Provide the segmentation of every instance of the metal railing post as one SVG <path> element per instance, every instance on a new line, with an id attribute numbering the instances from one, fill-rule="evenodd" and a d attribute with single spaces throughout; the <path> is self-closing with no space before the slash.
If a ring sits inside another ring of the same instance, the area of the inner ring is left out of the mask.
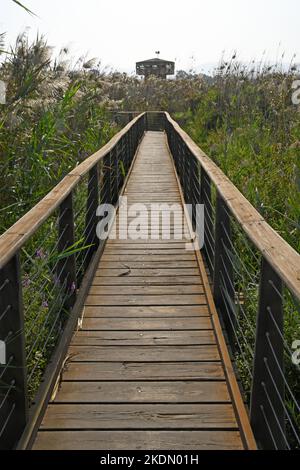
<path id="1" fill-rule="evenodd" d="M 215 229 L 215 246 L 214 259 L 213 282 L 213 294 L 216 307 L 220 309 L 232 349 L 234 350 L 236 322 L 236 314 L 235 295 L 234 282 L 233 261 L 230 256 L 231 248 L 231 227 L 230 218 L 224 201 L 218 192 L 216 202 Z"/>
<path id="2" fill-rule="evenodd" d="M 119 174 L 120 170 L 119 165 L 119 142 L 118 142 L 115 147 L 114 152 L 114 170 L 115 174 L 114 187 L 114 200 L 113 198 L 114 204 L 116 204 L 118 200 L 119 188 Z"/>
<path id="3" fill-rule="evenodd" d="M 104 157 L 103 166 L 103 174 L 102 179 L 101 190 L 100 194 L 101 204 L 106 203 L 112 204 L 112 163 L 111 152 L 110 152 Z"/>
<path id="4" fill-rule="evenodd" d="M 5 363 L 0 366 L 0 450 L 13 449 L 21 436 L 28 419 L 28 406 L 27 373 L 25 347 L 24 316 L 23 305 L 21 271 L 19 252 L 0 270 L 0 285 L 1 289 L 0 304 L 0 337 L 5 345 Z"/>
<path id="5" fill-rule="evenodd" d="M 251 394 L 250 417 L 251 424 L 255 437 L 263 449 L 286 449 L 285 424 L 285 407 L 284 403 L 285 387 L 283 356 L 284 347 L 283 342 L 283 320 L 282 283 L 280 278 L 263 256 L 261 267 L 261 275 L 259 293 L 259 304 L 257 318 L 257 322 L 252 389 Z M 274 295 L 276 290 L 278 295 Z"/>
<path id="6" fill-rule="evenodd" d="M 88 188 L 88 192 L 86 212 L 85 233 L 85 246 L 93 245 L 87 248 L 88 252 L 86 256 L 85 263 L 85 270 L 87 269 L 90 263 L 92 257 L 94 253 L 97 249 L 99 245 L 99 240 L 96 233 L 97 221 L 96 212 L 98 207 L 99 201 L 99 184 L 98 165 L 96 164 L 89 172 Z"/>
<path id="7" fill-rule="evenodd" d="M 75 254 L 68 254 L 67 252 L 66 256 L 59 260 L 57 266 L 57 275 L 58 281 L 67 295 L 64 307 L 68 310 L 73 307 L 76 300 L 77 279 L 76 278 L 76 259 Z M 73 196 L 72 191 L 63 201 L 60 206 L 60 208 L 58 242 L 58 254 L 62 254 L 69 248 L 73 246 L 75 242 L 74 227 Z"/>
<path id="8" fill-rule="evenodd" d="M 214 235 L 213 217 L 212 208 L 211 183 L 210 179 L 207 174 L 203 168 L 201 168 L 200 181 L 200 186 L 201 202 L 204 206 L 204 252 L 205 252 L 211 276 L 213 276 L 214 260 L 214 240 L 211 239 Z"/>

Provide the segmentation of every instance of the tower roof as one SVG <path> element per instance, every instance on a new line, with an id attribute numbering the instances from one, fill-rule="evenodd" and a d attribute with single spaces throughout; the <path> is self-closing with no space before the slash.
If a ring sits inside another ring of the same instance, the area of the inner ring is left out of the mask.
<path id="1" fill-rule="evenodd" d="M 145 63 L 160 64 L 167 64 L 174 63 L 174 61 L 164 60 L 157 57 L 155 58 L 153 58 L 145 60 L 140 61 L 136 63 L 137 65 Z"/>

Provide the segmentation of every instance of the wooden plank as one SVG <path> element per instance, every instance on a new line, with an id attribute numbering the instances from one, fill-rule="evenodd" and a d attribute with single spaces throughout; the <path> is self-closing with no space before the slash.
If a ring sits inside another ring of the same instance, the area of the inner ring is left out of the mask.
<path id="1" fill-rule="evenodd" d="M 114 380 L 122 381 L 139 380 L 203 380 L 210 381 L 225 380 L 224 372 L 220 362 L 179 362 L 106 362 L 92 362 L 88 363 L 72 362 L 67 362 L 62 375 L 64 381 L 73 381 Z"/>
<path id="2" fill-rule="evenodd" d="M 151 222 L 153 224 L 164 224 L 168 223 L 171 225 L 175 223 L 178 224 L 179 222 L 183 224 L 185 220 L 182 210 L 180 213 L 176 210 L 175 214 L 171 209 L 175 204 L 171 204 L 168 212 L 164 211 L 163 213 L 159 212 L 153 210 L 153 205 L 149 206 L 145 206 L 141 212 L 138 211 L 132 214 L 134 215 L 127 214 L 126 218 L 123 214 L 117 217 L 115 223 L 120 224 L 125 221 L 129 224 L 137 221 L 142 224 L 147 224 Z"/>
<path id="3" fill-rule="evenodd" d="M 117 245 L 111 246 L 107 246 L 105 250 L 105 255 L 145 255 L 159 255 L 157 256 L 166 255 L 171 256 L 181 254 L 179 255 L 186 253 L 185 243 L 183 243 L 180 249 L 164 248 L 159 249 L 155 247 L 150 247 L 139 249 L 137 244 L 133 247 L 127 246 L 120 247 Z"/>
<path id="4" fill-rule="evenodd" d="M 111 295 L 115 296 L 128 295 L 132 296 L 139 295 L 160 295 L 197 294 L 203 294 L 204 292 L 203 286 L 199 285 L 186 285 L 182 286 L 178 285 L 165 285 L 161 286 L 157 285 L 156 286 L 150 285 L 142 285 L 138 286 L 132 285 L 116 285 L 118 286 L 110 285 L 98 285 L 97 280 L 93 279 L 93 284 L 90 289 L 89 294 L 98 296 L 103 295 Z"/>
<path id="5" fill-rule="evenodd" d="M 147 182 L 142 182 L 140 186 L 136 185 L 132 186 L 124 195 L 127 199 L 127 206 L 129 207 L 137 202 L 139 203 L 138 209 L 144 208 L 144 204 L 148 204 L 152 210 L 156 210 L 161 208 L 161 204 L 163 208 L 168 209 L 173 205 L 180 210 L 182 210 L 182 205 L 180 199 L 178 196 L 177 187 L 170 186 L 166 183 L 161 183 L 160 187 L 156 187 L 152 184 Z M 149 192 L 145 192 L 145 188 L 149 186 Z"/>
<path id="6" fill-rule="evenodd" d="M 143 244 L 147 243 L 151 244 L 156 243 L 164 243 L 167 241 L 171 243 L 182 243 L 186 246 L 187 242 L 189 244 L 193 241 L 187 233 L 179 231 L 160 230 L 156 230 L 151 231 L 145 227 L 141 227 L 136 229 L 131 229 L 124 227 L 116 230 L 110 240 L 111 241 L 115 240 L 116 243 L 120 243 L 120 242 L 124 236 L 128 237 L 128 243 L 139 243 Z"/>
<path id="7" fill-rule="evenodd" d="M 90 329 L 101 330 L 171 330 L 187 330 L 212 329 L 212 324 L 209 316 L 202 317 L 171 318 L 91 318 L 84 318 L 83 327 L 86 330 Z"/>
<path id="8" fill-rule="evenodd" d="M 188 230 L 180 220 L 176 221 L 151 221 L 150 217 L 144 220 L 135 218 L 127 221 L 118 221 L 114 227 L 114 229 L 120 237 L 119 232 L 127 228 L 128 238 L 133 238 L 132 234 L 138 233 L 142 231 L 146 233 L 153 234 L 161 233 L 165 234 L 169 233 L 177 235 L 180 241 L 179 234 L 188 236 Z M 176 255 L 173 256 L 176 257 Z"/>
<path id="9" fill-rule="evenodd" d="M 56 450 L 126 450 L 130 449 L 161 450 L 222 450 L 243 450 L 243 445 L 238 431 L 150 431 L 88 431 L 84 432 L 76 431 L 59 431 L 61 432 L 47 431 L 39 432 L 34 446 L 34 450 L 45 450 L 49 449 Z"/>
<path id="10" fill-rule="evenodd" d="M 114 238 L 121 238 L 123 232 L 127 237 L 133 239 L 137 238 L 141 239 L 146 237 L 146 240 L 157 239 L 167 240 L 170 238 L 181 241 L 186 239 L 191 240 L 187 228 L 181 225 L 177 226 L 153 226 L 149 223 L 144 224 L 134 223 L 133 225 L 127 224 L 117 225 L 114 229 Z"/>
<path id="11" fill-rule="evenodd" d="M 130 269 L 161 269 L 159 270 L 174 268 L 197 268 L 197 264 L 196 261 L 152 261 L 148 262 L 144 261 L 135 262 L 131 261 L 130 263 L 123 262 L 109 261 L 100 261 L 99 270 L 104 269 L 121 269 L 126 272 L 128 265 Z"/>
<path id="12" fill-rule="evenodd" d="M 102 286 L 167 286 L 175 286 L 183 291 L 189 286 L 196 285 L 201 285 L 201 280 L 199 276 L 182 276 L 184 277 L 176 276 L 178 277 L 164 276 L 157 277 L 151 276 L 142 277 L 124 276 L 114 276 L 106 277 L 96 276 L 93 281 L 93 285 Z"/>
<path id="13" fill-rule="evenodd" d="M 184 220 L 184 211 L 178 199 L 173 200 L 169 196 L 165 201 L 165 196 L 159 197 L 158 193 L 153 193 L 153 199 L 147 199 L 142 195 L 137 195 L 133 194 L 127 198 L 127 209 L 128 207 L 127 220 L 132 221 L 138 218 L 143 221 L 147 221 L 152 219 L 153 222 L 158 221 L 165 221 L 171 219 L 171 221 L 175 220 Z M 126 219 L 125 218 L 124 214 L 119 214 L 117 221 Z"/>
<path id="14" fill-rule="evenodd" d="M 176 181 L 174 175 L 171 164 L 170 165 L 164 166 L 163 170 L 165 170 L 159 174 L 157 169 L 156 169 L 154 174 L 148 173 L 145 174 L 146 167 L 143 165 L 138 172 L 138 167 L 135 167 L 135 169 L 132 173 L 130 180 L 132 183 L 137 182 L 139 183 L 142 177 L 142 181 L 165 182 L 165 181 L 169 182 L 171 181 L 176 183 Z"/>
<path id="15" fill-rule="evenodd" d="M 205 296 L 201 294 L 195 295 L 189 294 L 191 295 L 162 295 L 158 296 L 146 295 L 142 296 L 132 295 L 117 295 L 113 296 L 105 295 L 97 296 L 99 295 L 88 295 L 86 302 L 86 305 L 114 305 L 116 306 L 139 305 L 201 305 L 205 304 L 206 300 Z"/>
<path id="16" fill-rule="evenodd" d="M 104 319 L 108 317 L 127 318 L 141 318 L 139 319 L 148 318 L 174 318 L 179 317 L 183 318 L 192 317 L 205 317 L 209 316 L 209 311 L 207 305 L 202 305 L 198 306 L 127 306 L 122 308 L 114 306 L 84 306 L 83 318 L 95 318 L 100 317 Z"/>
<path id="17" fill-rule="evenodd" d="M 161 190 L 161 187 L 164 186 L 171 188 L 175 193 L 176 189 L 176 181 L 173 176 L 169 173 L 163 176 L 158 175 L 153 173 L 153 174 L 143 178 L 142 174 L 135 173 L 133 174 L 127 187 L 128 194 L 130 194 L 132 188 L 140 188 L 143 192 L 145 189 L 145 185 L 149 185 L 159 189 L 157 191 Z"/>
<path id="18" fill-rule="evenodd" d="M 135 250 L 147 252 L 151 250 L 161 251 L 159 250 L 165 251 L 165 254 L 171 253 L 176 250 L 180 251 L 182 250 L 186 250 L 186 241 L 172 241 L 171 244 L 169 240 L 164 242 L 154 240 L 150 243 L 144 241 L 124 240 L 109 240 L 106 246 L 106 252 L 110 252 L 123 250 L 126 252 L 135 252 Z"/>
<path id="19" fill-rule="evenodd" d="M 142 183 L 139 185 L 129 186 L 125 192 L 123 196 L 128 196 L 128 203 L 130 204 L 136 199 L 138 203 L 151 202 L 157 202 L 161 203 L 166 202 L 175 202 L 179 203 L 180 199 L 178 199 L 177 186 L 171 185 L 166 184 L 168 183 L 161 183 L 160 185 L 156 185 L 149 183 Z M 144 192 L 146 185 L 150 192 Z"/>
<path id="20" fill-rule="evenodd" d="M 171 182 L 167 183 L 164 182 L 160 183 L 155 183 L 147 182 L 147 189 L 149 190 L 148 195 L 152 192 L 162 192 L 174 195 L 176 195 L 177 190 L 177 186 L 175 182 Z M 133 193 L 141 193 L 144 191 L 145 187 L 145 183 L 139 182 L 141 183 L 132 183 L 129 181 L 125 192 L 125 196 L 128 193 L 132 194 Z"/>
<path id="21" fill-rule="evenodd" d="M 73 362 L 110 361 L 122 361 L 149 362 L 160 361 L 164 362 L 171 361 L 219 361 L 220 358 L 217 346 L 213 345 L 197 346 L 157 346 L 123 346 L 125 347 L 96 346 L 92 348 L 85 346 L 71 346 L 69 350 L 70 357 Z"/>
<path id="22" fill-rule="evenodd" d="M 170 382 L 164 381 L 154 382 L 117 382 L 62 382 L 60 391 L 55 398 L 55 403 L 150 403 L 230 403 L 230 399 L 226 383 L 221 381 L 213 382 L 200 382 L 186 381 Z"/>
<path id="23" fill-rule="evenodd" d="M 182 206 L 179 198 L 177 201 L 172 202 L 168 201 L 169 202 L 160 202 L 164 200 L 163 198 L 158 202 L 146 202 L 146 200 L 143 200 L 142 205 L 143 203 L 143 209 L 148 209 L 146 210 L 152 212 L 156 215 L 157 213 L 165 215 L 170 212 L 168 207 L 172 207 L 175 205 L 181 210 Z M 128 205 L 130 202 L 130 196 L 128 196 L 127 199 Z M 160 210 L 158 212 L 158 208 L 159 206 Z"/>
<path id="24" fill-rule="evenodd" d="M 170 186 L 175 188 L 176 182 L 176 181 L 173 174 L 173 178 L 172 179 L 171 174 L 163 175 L 162 176 L 158 175 L 148 175 L 147 177 L 143 177 L 135 172 L 130 179 L 130 184 L 128 184 L 128 188 L 137 186 L 139 187 L 143 187 L 143 184 L 148 184 L 156 186 L 157 185 L 161 186 L 162 185 Z"/>
<path id="25" fill-rule="evenodd" d="M 138 192 L 133 192 L 129 194 L 128 195 L 128 201 L 127 201 L 129 205 L 136 203 L 141 203 L 141 201 L 143 205 L 148 205 L 154 203 L 165 204 L 163 203 L 171 204 L 176 203 L 180 203 L 180 198 L 177 194 L 169 193 L 165 192 L 164 194 L 159 194 L 158 192 L 154 193 L 150 196 L 140 192 L 141 191 L 136 191 Z"/>
<path id="26" fill-rule="evenodd" d="M 148 330 L 144 331 L 78 331 L 73 338 L 71 344 L 75 346 L 83 345 L 86 346 L 122 346 L 127 345 L 131 346 L 148 345 L 196 345 L 215 344 L 215 337 L 213 331 L 201 330 L 188 331 L 184 330 L 172 331 L 151 331 Z"/>
<path id="27" fill-rule="evenodd" d="M 167 181 L 152 180 L 148 181 L 149 186 L 157 187 L 160 188 L 164 186 L 165 184 L 170 187 L 172 187 L 175 192 L 177 189 L 176 181 L 173 174 L 173 177 L 168 177 Z M 143 185 L 143 181 L 140 181 L 136 174 L 134 179 L 129 181 L 127 187 L 125 188 L 129 191 L 130 191 L 130 187 L 140 186 L 144 191 L 145 190 L 145 186 Z"/>
<path id="28" fill-rule="evenodd" d="M 126 219 L 129 223 L 136 220 L 138 217 L 139 222 L 145 222 L 160 223 L 173 222 L 179 222 L 183 223 L 185 219 L 183 211 L 179 205 L 179 210 L 171 210 L 172 206 L 169 205 L 169 210 L 163 212 L 155 210 L 152 206 L 144 212 L 138 212 L 133 215 L 128 214 Z M 119 215 L 116 220 L 117 223 L 122 222 L 126 217 Z"/>
<path id="29" fill-rule="evenodd" d="M 155 253 L 139 255 L 135 255 L 127 254 L 123 255 L 117 254 L 108 254 L 104 253 L 102 257 L 102 262 L 104 263 L 110 261 L 131 263 L 132 262 L 146 262 L 148 263 L 152 261 L 159 262 L 167 262 L 171 259 L 173 262 L 182 261 L 192 261 L 196 260 L 194 253 L 190 252 L 186 252 L 186 253 L 174 255 L 163 255 L 159 253 Z"/>
<path id="30" fill-rule="evenodd" d="M 219 429 L 237 429 L 237 425 L 232 406 L 225 404 L 214 404 L 172 405 L 168 404 L 160 405 L 117 404 L 113 405 L 65 404 L 59 405 L 53 404 L 49 406 L 41 426 L 41 430 L 60 429 L 83 429 L 87 430 L 98 429 L 159 429 L 163 428 L 168 429 Z"/>
<path id="31" fill-rule="evenodd" d="M 112 266 L 111 268 L 103 268 L 100 261 L 99 267 L 96 273 L 96 277 L 102 276 L 105 277 L 115 276 L 119 276 L 124 279 L 128 277 L 129 278 L 149 277 L 149 276 L 157 278 L 162 277 L 168 276 L 177 277 L 180 279 L 184 276 L 197 276 L 198 270 L 196 267 L 192 268 L 162 268 L 164 269 L 156 268 L 131 268 L 129 269 L 124 265 L 120 268 Z M 179 281 L 175 279 L 176 283 Z"/>

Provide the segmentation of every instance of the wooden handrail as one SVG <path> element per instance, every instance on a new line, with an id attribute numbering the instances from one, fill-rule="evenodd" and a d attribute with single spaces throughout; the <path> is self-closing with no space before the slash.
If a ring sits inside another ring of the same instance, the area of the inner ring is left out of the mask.
<path id="1" fill-rule="evenodd" d="M 75 168 L 67 175 L 39 202 L 0 237 L 0 269 L 4 267 L 7 263 L 18 251 L 24 244 L 59 206 L 62 202 L 71 192 L 85 175 L 101 160 L 115 147 L 120 140 L 128 131 L 145 113 L 142 113 L 132 120 L 105 145 L 99 150 L 85 160 Z"/>
<path id="2" fill-rule="evenodd" d="M 298 299 L 300 299 L 300 255 L 274 230 L 270 226 L 261 215 L 242 194 L 216 164 L 203 152 L 183 129 L 170 117 L 169 113 L 165 113 L 167 120 L 183 140 L 191 152 L 199 162 L 217 189 L 219 193 L 226 203 L 232 214 L 241 226 L 249 238 L 281 278 L 285 284 Z"/>

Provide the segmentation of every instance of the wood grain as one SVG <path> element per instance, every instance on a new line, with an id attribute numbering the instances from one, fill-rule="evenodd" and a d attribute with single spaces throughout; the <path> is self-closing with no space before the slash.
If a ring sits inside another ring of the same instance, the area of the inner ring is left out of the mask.
<path id="1" fill-rule="evenodd" d="M 211 428 L 216 429 L 237 429 L 237 425 L 232 407 L 226 404 L 218 404 L 166 405 L 128 404 L 124 405 L 72 404 L 63 404 L 58 406 L 54 404 L 49 406 L 40 430 L 47 429 L 85 429 L 89 430 L 94 429 L 158 429 L 162 428 L 167 429 L 207 429 Z"/>
<path id="2" fill-rule="evenodd" d="M 88 363 L 72 362 L 72 357 L 70 357 L 65 366 L 62 377 L 64 381 L 89 381 L 118 380 L 118 381 L 145 380 L 213 380 L 211 381 L 225 380 L 223 369 L 220 362 L 210 362 L 198 361 L 191 362 L 187 361 L 183 362 L 179 361 L 164 362 L 160 361 L 156 362 L 132 362 L 128 361 L 114 362 L 92 362 Z"/>
<path id="3" fill-rule="evenodd" d="M 216 345 L 184 346 L 157 346 L 125 346 L 121 347 L 105 346 L 93 346 L 92 348 L 88 346 L 70 346 L 69 351 L 70 358 L 74 361 L 81 362 L 85 361 L 89 362 L 102 361 L 132 361 L 147 362 L 160 361 L 164 362 L 171 361 L 220 361 L 219 353 Z"/>
<path id="4" fill-rule="evenodd" d="M 238 431 L 140 431 L 88 431 L 84 432 L 78 431 L 62 431 L 58 432 L 48 431 L 43 431 L 38 434 L 36 442 L 34 446 L 34 450 L 45 450 L 49 449 L 58 450 L 127 450 L 131 449 L 135 450 L 196 450 L 242 450 L 243 446 L 240 435 Z"/>
<path id="5" fill-rule="evenodd" d="M 163 319 L 168 318 L 175 318 L 179 317 L 184 318 L 209 316 L 209 310 L 207 305 L 200 305 L 198 306 L 130 306 L 121 308 L 117 306 L 85 306 L 83 313 L 83 318 L 108 318 L 112 317 L 121 318 L 131 318 L 144 319 L 149 317 L 154 319 L 157 318 Z"/>
<path id="6" fill-rule="evenodd" d="M 141 330 L 165 330 L 169 331 L 176 330 L 211 330 L 212 328 L 211 318 L 206 316 L 202 317 L 175 318 L 92 318 L 86 318 L 82 327 L 85 330 Z"/>
<path id="7" fill-rule="evenodd" d="M 116 295 L 112 297 L 111 295 L 93 295 L 89 294 L 86 301 L 86 305 L 111 305 L 118 306 L 141 305 L 153 306 L 154 305 L 202 305 L 206 303 L 206 299 L 204 295 L 200 294 L 188 295 L 167 295 L 163 294 L 154 296 L 155 295 L 146 295 L 142 296 L 134 295 Z"/>
<path id="8" fill-rule="evenodd" d="M 216 402 L 220 403 L 230 402 L 230 398 L 228 392 L 226 382 L 195 382 L 187 381 L 169 382 L 165 381 L 153 382 L 119 382 L 112 382 L 62 382 L 60 391 L 55 399 L 55 403 L 150 403 L 211 403 Z"/>
<path id="9" fill-rule="evenodd" d="M 132 285 L 98 285 L 97 281 L 94 280 L 89 292 L 89 295 L 105 296 L 109 295 L 118 296 L 124 295 L 125 296 L 148 296 L 150 295 L 155 296 L 172 295 L 176 295 L 183 294 L 181 295 L 194 294 L 203 294 L 204 290 L 202 285 L 165 285 L 142 285 L 138 286 Z"/>
<path id="10" fill-rule="evenodd" d="M 73 345 L 106 346 L 122 346 L 127 345 L 131 346 L 156 345 L 206 345 L 215 343 L 215 337 L 213 331 L 202 330 L 187 331 L 183 330 L 151 331 L 131 331 L 125 330 L 127 331 L 79 331 L 74 336 L 72 342 Z"/>
<path id="11" fill-rule="evenodd" d="M 171 286 L 176 286 L 177 292 L 182 290 L 182 293 L 192 293 L 189 291 L 184 290 L 192 287 L 190 286 L 199 286 L 199 289 L 201 289 L 201 279 L 197 276 L 179 276 L 175 277 L 169 276 L 159 276 L 161 277 L 147 276 L 142 277 L 134 276 L 96 276 L 93 281 L 93 286 L 151 286 L 162 286 L 168 288 Z"/>

